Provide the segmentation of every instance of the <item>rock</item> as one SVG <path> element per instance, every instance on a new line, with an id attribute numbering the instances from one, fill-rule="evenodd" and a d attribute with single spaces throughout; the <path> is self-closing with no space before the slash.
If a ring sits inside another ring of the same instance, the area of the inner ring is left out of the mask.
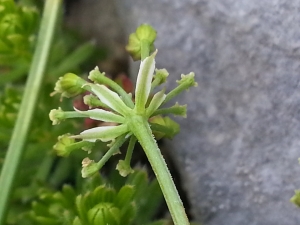
<path id="1" fill-rule="evenodd" d="M 107 54 L 105 61 L 101 61 L 98 65 L 101 70 L 106 71 L 107 74 L 112 75 L 116 75 L 120 72 L 125 72 L 127 69 L 127 53 L 124 47 L 126 40 L 123 29 L 121 25 L 122 23 L 117 15 L 117 11 L 113 1 L 107 0 L 68 0 L 69 4 L 67 4 L 67 14 L 65 20 L 68 27 L 78 32 L 86 38 L 94 40 L 98 46 L 103 48 Z"/>
<path id="2" fill-rule="evenodd" d="M 300 225 L 300 210 L 289 202 L 295 188 L 300 188 L 300 167 L 297 160 L 300 155 L 300 90 L 299 86 L 300 76 L 300 3 L 296 0 L 271 0 L 267 1 L 255 0 L 171 0 L 146 0 L 142 1 L 124 0 L 115 0 L 128 35 L 141 23 L 149 23 L 159 31 L 156 46 L 159 50 L 157 57 L 157 67 L 167 69 L 170 73 L 170 88 L 175 86 L 175 80 L 180 78 L 180 74 L 194 71 L 199 87 L 186 92 L 176 99 L 179 103 L 188 104 L 188 119 L 175 118 L 181 125 L 181 133 L 171 142 L 167 143 L 181 173 L 183 181 L 192 205 L 193 213 L 197 221 L 202 221 L 207 225 Z"/>

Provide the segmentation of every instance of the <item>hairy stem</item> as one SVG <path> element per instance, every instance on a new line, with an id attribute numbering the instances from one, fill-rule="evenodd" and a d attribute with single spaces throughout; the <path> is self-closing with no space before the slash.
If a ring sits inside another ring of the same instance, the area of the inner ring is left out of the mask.
<path id="1" fill-rule="evenodd" d="M 62 0 L 47 0 L 45 3 L 43 16 L 40 27 L 36 48 L 31 66 L 19 112 L 15 127 L 13 133 L 2 169 L 0 180 L 1 187 L 0 190 L 0 224 L 4 224 L 10 197 L 13 189 L 14 179 L 18 169 L 22 156 L 23 149 L 25 144 L 34 112 L 43 78 L 44 73 L 55 28 L 56 22 L 61 5 Z"/>
<path id="2" fill-rule="evenodd" d="M 163 157 L 152 134 L 151 130 L 148 123 L 146 119 L 141 116 L 133 116 L 130 121 L 128 125 L 135 136 L 140 143 L 144 150 L 155 174 L 161 188 L 170 212 L 175 225 L 190 225 L 187 217 L 181 200 L 171 176 Z"/>

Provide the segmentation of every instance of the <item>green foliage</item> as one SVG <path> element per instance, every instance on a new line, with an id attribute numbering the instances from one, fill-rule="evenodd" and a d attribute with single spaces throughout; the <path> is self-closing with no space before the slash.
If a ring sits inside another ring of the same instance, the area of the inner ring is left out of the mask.
<path id="1" fill-rule="evenodd" d="M 15 120 L 16 120 L 17 114 L 21 99 L 21 92 L 18 88 L 14 88 L 10 86 L 6 86 L 0 93 L 0 122 L 1 126 L 0 127 L 0 147 L 2 148 L 6 148 L 8 143 L 8 141 L 11 135 Z"/>
<path id="2" fill-rule="evenodd" d="M 149 181 L 145 170 L 136 170 L 133 174 L 129 175 L 126 180 L 120 177 L 116 178 L 123 181 L 116 185 L 113 181 L 115 174 L 112 174 L 109 180 L 105 179 L 97 174 L 90 178 L 84 180 L 80 188 L 79 192 L 68 185 L 64 185 L 61 191 L 55 192 L 48 190 L 43 190 L 39 196 L 39 200 L 32 203 L 32 210 L 28 213 L 26 218 L 36 224 L 46 224 L 59 225 L 63 224 L 82 225 L 102 225 L 111 224 L 109 225 L 149 224 L 155 214 L 156 214 L 162 199 L 162 195 L 157 180 Z M 162 225 L 167 221 L 158 221 L 154 223 Z"/>
<path id="3" fill-rule="evenodd" d="M 1 74 L 0 79 L 0 85 L 4 85 L 5 83 L 15 81 L 27 75 L 36 45 L 37 33 L 40 22 L 40 7 L 36 7 L 37 2 L 32 1 L 34 0 L 22 1 L 19 5 L 12 0 L 0 0 L 0 70 Z M 93 58 L 98 50 L 98 58 L 103 58 L 103 52 L 96 48 L 94 42 L 87 42 L 80 44 L 81 40 L 75 33 L 65 29 L 62 32 L 61 27 L 58 27 L 53 45 L 52 46 L 50 56 L 48 63 L 47 74 L 49 74 L 56 77 L 69 71 L 80 73 L 81 71 L 80 66 L 89 59 L 91 64 L 93 63 L 92 56 Z M 62 14 L 60 19 L 62 21 Z"/>
<path id="4" fill-rule="evenodd" d="M 87 61 L 94 62 L 94 54 L 96 49 L 93 42 L 82 43 L 81 39 L 64 28 L 64 33 L 59 25 L 56 37 L 52 46 L 52 51 L 48 63 L 47 72 L 48 78 L 44 80 L 41 89 L 38 102 L 30 130 L 28 133 L 28 139 L 15 184 L 16 188 L 10 200 L 11 204 L 9 208 L 9 213 L 7 221 L 8 224 L 26 224 L 19 221 L 17 215 L 24 211 L 28 210 L 30 203 L 37 195 L 37 190 L 42 187 L 58 188 L 64 181 L 75 179 L 74 175 L 80 168 L 80 160 L 83 156 L 79 153 L 73 155 L 68 159 L 58 159 L 53 153 L 53 144 L 59 135 L 71 129 L 79 130 L 82 125 L 82 121 L 69 121 L 58 127 L 53 127 L 49 121 L 47 112 L 57 105 L 58 99 L 50 97 L 49 94 L 52 91 L 54 80 L 65 71 L 72 71 L 83 74 L 82 64 Z M 0 172 L 2 166 L 8 145 L 13 132 L 22 97 L 24 93 L 24 80 L 19 79 L 27 75 L 36 43 L 36 34 L 39 24 L 41 7 L 35 7 L 32 0 L 24 1 L 0 0 L 0 105 Z M 63 103 L 64 107 L 69 108 L 73 107 L 71 101 Z"/>
<path id="5" fill-rule="evenodd" d="M 35 33 L 37 29 L 39 22 L 39 16 L 38 10 L 34 7 L 29 7 L 18 5 L 12 0 L 1 0 L 0 3 L 0 65 L 12 66 L 18 61 L 25 61 L 30 62 L 32 55 L 32 50 L 34 45 L 35 39 Z"/>
<path id="6" fill-rule="evenodd" d="M 36 32 L 38 28 L 39 22 L 39 12 L 36 7 L 24 6 L 17 4 L 12 0 L 0 0 L 0 72 L 1 70 L 0 84 L 3 84 L 8 81 L 15 80 L 22 76 L 26 74 L 29 68 L 32 57 L 35 44 L 36 40 Z"/>

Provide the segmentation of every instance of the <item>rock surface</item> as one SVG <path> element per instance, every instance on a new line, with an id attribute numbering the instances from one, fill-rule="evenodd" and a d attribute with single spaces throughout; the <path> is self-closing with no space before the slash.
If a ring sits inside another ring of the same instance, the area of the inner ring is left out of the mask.
<path id="1" fill-rule="evenodd" d="M 251 0 L 146 0 L 142 1 L 126 0 L 115 0 L 127 32 L 132 33 L 140 23 L 149 23 L 157 29 L 158 35 L 156 45 L 159 50 L 157 57 L 157 67 L 167 69 L 170 73 L 170 79 L 173 87 L 181 73 L 195 72 L 199 86 L 177 98 L 178 103 L 188 103 L 188 119 L 175 118 L 182 126 L 181 132 L 173 141 L 168 143 L 179 168 L 193 208 L 193 214 L 197 221 L 203 221 L 205 225 L 300 225 L 300 210 L 288 202 L 295 189 L 300 187 L 300 167 L 297 162 L 300 152 L 300 90 L 299 86 L 300 76 L 300 1 L 296 0 Z"/>

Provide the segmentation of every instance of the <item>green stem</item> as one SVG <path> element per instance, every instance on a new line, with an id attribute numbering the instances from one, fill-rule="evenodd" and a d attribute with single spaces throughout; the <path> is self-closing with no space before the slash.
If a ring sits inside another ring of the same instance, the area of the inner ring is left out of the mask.
<path id="1" fill-rule="evenodd" d="M 173 114 L 173 115 L 186 117 L 186 107 L 188 106 L 184 105 L 179 105 L 176 103 L 175 105 L 168 108 L 161 108 L 156 110 L 151 116 L 153 116 L 165 114 Z"/>
<path id="2" fill-rule="evenodd" d="M 181 80 L 177 81 L 177 82 L 179 85 L 168 93 L 162 105 L 164 104 L 173 98 L 178 95 L 182 92 L 189 89 L 189 88 L 193 86 L 195 87 L 197 86 L 197 82 L 195 82 L 194 78 L 195 74 L 192 72 L 186 75 L 182 75 L 182 76 Z"/>
<path id="3" fill-rule="evenodd" d="M 150 44 L 148 40 L 141 40 L 141 60 L 143 60 L 150 55 Z"/>
<path id="4" fill-rule="evenodd" d="M 128 147 L 126 153 L 125 160 L 124 160 L 129 166 L 131 161 L 132 155 L 136 141 L 137 141 L 134 135 L 132 135 L 130 139 Z"/>
<path id="5" fill-rule="evenodd" d="M 55 28 L 56 22 L 61 5 L 62 0 L 47 0 L 44 6 L 44 12 L 38 36 L 37 44 L 35 52 L 29 73 L 26 86 L 21 104 L 20 109 L 14 130 L 2 169 L 0 180 L 1 187 L 0 190 L 0 224 L 4 224 L 6 216 L 9 201 L 13 188 L 14 179 L 18 169 L 22 156 L 23 149 L 25 144 L 33 116 L 43 78 L 44 73 Z"/>
<path id="6" fill-rule="evenodd" d="M 97 162 L 98 169 L 100 170 L 111 157 L 112 155 L 116 154 L 119 150 L 119 149 L 126 140 L 126 135 L 121 135 L 123 136 L 118 137 L 111 147 L 100 160 L 101 161 Z"/>
<path id="7" fill-rule="evenodd" d="M 171 176 L 166 164 L 154 138 L 148 123 L 144 117 L 140 116 L 133 116 L 130 121 L 128 125 L 135 136 L 140 143 L 143 148 L 152 167 L 163 193 L 175 225 L 190 225 L 187 217 L 181 200 Z"/>

